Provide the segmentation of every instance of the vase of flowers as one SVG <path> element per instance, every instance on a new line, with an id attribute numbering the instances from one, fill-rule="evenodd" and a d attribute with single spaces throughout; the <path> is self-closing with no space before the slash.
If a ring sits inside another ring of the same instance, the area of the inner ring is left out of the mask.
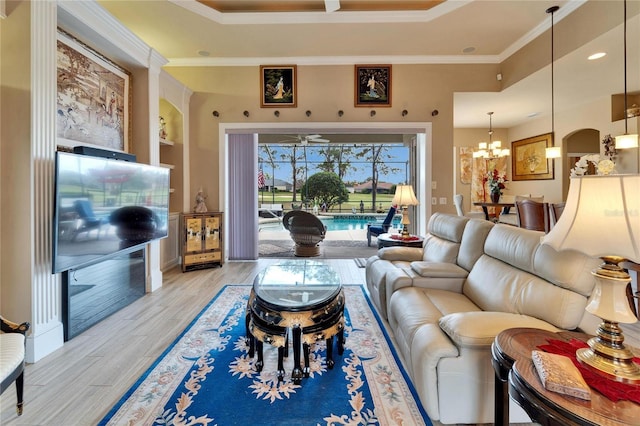
<path id="1" fill-rule="evenodd" d="M 488 184 L 491 200 L 494 203 L 498 203 L 501 195 L 502 195 L 502 190 L 506 188 L 505 183 L 507 180 L 506 175 L 500 175 L 496 168 L 494 170 L 486 174 L 483 181 Z"/>

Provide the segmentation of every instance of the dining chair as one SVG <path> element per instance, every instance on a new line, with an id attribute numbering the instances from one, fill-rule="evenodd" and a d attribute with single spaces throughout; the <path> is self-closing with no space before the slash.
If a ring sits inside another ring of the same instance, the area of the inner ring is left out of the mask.
<path id="1" fill-rule="evenodd" d="M 498 223 L 503 223 L 515 226 L 518 226 L 517 215 L 514 208 L 512 211 L 511 209 L 508 211 L 503 211 L 499 214 L 498 219 Z M 544 202 L 544 196 L 532 197 L 529 193 L 524 195 L 515 195 L 513 198 L 514 204 L 519 201 L 526 200 L 531 200 L 536 201 L 541 203 Z"/>
<path id="2" fill-rule="evenodd" d="M 549 208 L 548 203 L 534 201 L 534 200 L 527 199 L 527 200 L 516 201 L 515 207 L 517 218 L 517 223 L 520 228 L 539 231 L 549 232 L 550 228 L 549 217 Z"/>
<path id="3" fill-rule="evenodd" d="M 454 203 L 458 216 L 460 216 L 478 219 L 485 219 L 485 214 L 482 212 L 472 212 L 470 211 L 465 213 L 463 205 L 463 194 L 454 194 Z"/>
<path id="4" fill-rule="evenodd" d="M 551 226 L 555 225 L 559 219 L 562 213 L 565 206 L 565 205 L 564 201 L 560 203 L 550 203 L 549 205 L 550 221 Z"/>

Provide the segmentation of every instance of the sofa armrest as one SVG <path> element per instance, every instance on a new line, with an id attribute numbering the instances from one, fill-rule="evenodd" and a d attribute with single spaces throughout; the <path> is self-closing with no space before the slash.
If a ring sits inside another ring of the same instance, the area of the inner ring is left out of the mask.
<path id="1" fill-rule="evenodd" d="M 391 298 L 391 294 L 399 289 L 406 287 L 411 287 L 413 283 L 411 277 L 401 268 L 394 267 L 387 270 L 386 275 L 386 283 L 387 299 Z"/>
<path id="2" fill-rule="evenodd" d="M 476 312 L 465 312 L 449 314 L 442 317 L 439 321 L 440 328 L 448 335 L 457 346 L 473 348 L 490 347 L 499 333 L 509 328 L 526 327 L 536 328 L 546 330 L 553 332 L 559 332 L 561 330 L 546 322 L 530 316 L 503 312 L 478 311 Z"/>
<path id="3" fill-rule="evenodd" d="M 468 275 L 468 271 L 461 267 L 455 264 L 444 262 L 415 261 L 411 263 L 411 268 L 414 272 L 423 277 L 444 278 L 458 278 L 465 279 Z"/>
<path id="4" fill-rule="evenodd" d="M 409 262 L 422 260 L 423 256 L 423 248 L 415 247 L 392 246 L 381 248 L 378 252 L 378 257 L 385 260 L 394 261 L 405 261 Z"/>
<path id="5" fill-rule="evenodd" d="M 437 324 L 425 324 L 416 331 L 411 344 L 411 362 L 412 380 L 422 402 L 430 416 L 439 417 L 438 376 L 437 368 L 440 361 L 444 358 L 454 358 L 459 356 L 459 350 L 442 331 Z"/>

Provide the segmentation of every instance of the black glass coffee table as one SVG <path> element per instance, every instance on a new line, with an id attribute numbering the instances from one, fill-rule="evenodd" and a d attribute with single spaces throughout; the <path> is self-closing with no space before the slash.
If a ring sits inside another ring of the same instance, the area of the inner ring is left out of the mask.
<path id="1" fill-rule="evenodd" d="M 256 370 L 261 371 L 264 365 L 263 354 L 263 343 L 268 343 L 278 348 L 278 380 L 284 379 L 283 358 L 288 355 L 289 336 L 291 337 L 294 362 L 292 381 L 298 385 L 304 377 L 309 377 L 309 357 L 310 345 L 325 339 L 327 348 L 327 368 L 333 368 L 333 339 L 336 335 L 338 352 L 341 356 L 344 349 L 344 310 L 345 298 L 338 274 L 330 267 L 322 262 L 306 260 L 288 260 L 267 267 L 256 276 L 247 306 L 246 325 L 249 344 L 249 356 L 253 357 L 257 353 Z M 304 355 L 304 367 L 301 366 L 300 357 L 301 349 Z"/>

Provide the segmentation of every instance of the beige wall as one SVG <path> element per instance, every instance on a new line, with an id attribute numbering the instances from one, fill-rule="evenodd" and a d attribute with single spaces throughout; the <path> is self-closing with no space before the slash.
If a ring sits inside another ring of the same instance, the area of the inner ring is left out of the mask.
<path id="1" fill-rule="evenodd" d="M 31 219 L 31 154 L 30 143 L 31 139 L 30 74 L 30 4 L 26 2 L 7 2 L 7 13 L 12 15 L 12 19 L 0 20 L 1 47 L 0 74 L 2 107 L 0 119 L 2 123 L 0 136 L 1 176 L 0 192 L 1 196 L 0 236 L 0 310 L 3 315 L 17 321 L 23 321 L 31 318 L 31 246 L 29 242 L 33 240 Z"/>
<path id="2" fill-rule="evenodd" d="M 354 66 L 297 66 L 298 108 L 279 108 L 280 116 L 274 117 L 274 108 L 260 108 L 260 82 L 259 67 L 166 68 L 167 72 L 194 91 L 190 105 L 190 163 L 191 197 L 201 185 L 208 197 L 208 208 L 219 209 L 218 161 L 219 157 L 218 123 L 254 123 L 258 129 L 260 123 L 300 123 L 301 128 L 313 132 L 315 122 L 349 122 L 362 123 L 365 130 L 368 122 L 433 122 L 433 179 L 439 183 L 431 196 L 448 198 L 448 204 L 433 206 L 435 211 L 455 211 L 450 201 L 453 193 L 452 170 L 453 123 L 453 93 L 457 91 L 497 91 L 500 87 L 495 78 L 497 65 L 392 65 L 392 107 L 354 108 Z M 219 111 L 220 117 L 212 117 L 213 110 Z M 344 110 L 344 117 L 338 117 L 337 110 Z M 400 113 L 404 108 L 409 112 L 404 118 Z M 370 116 L 371 109 L 377 110 L 374 118 Z M 439 115 L 432 116 L 431 111 L 438 109 Z M 308 110 L 312 112 L 310 118 L 304 113 Z M 246 110 L 250 114 L 248 118 L 242 114 Z"/>

